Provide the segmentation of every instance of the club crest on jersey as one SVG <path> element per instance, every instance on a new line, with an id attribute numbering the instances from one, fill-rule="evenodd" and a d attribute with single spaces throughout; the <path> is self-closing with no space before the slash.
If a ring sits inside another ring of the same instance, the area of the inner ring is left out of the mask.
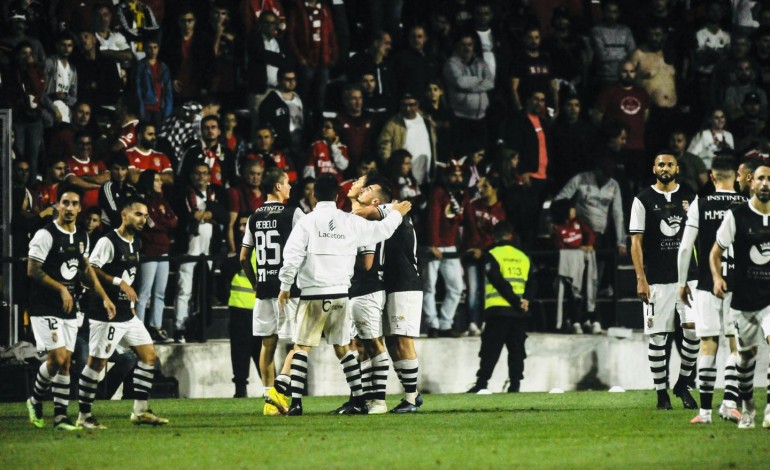
<path id="1" fill-rule="evenodd" d="M 111 350 L 112 344 L 107 344 L 107 345 L 105 349 L 105 353 L 109 354 Z"/>
<path id="2" fill-rule="evenodd" d="M 660 230 L 662 234 L 668 237 L 672 237 L 676 235 L 680 230 L 683 217 L 674 215 L 672 215 L 660 221 Z"/>
<path id="3" fill-rule="evenodd" d="M 53 342 L 55 343 L 58 342 L 58 333 L 55 331 L 51 333 L 51 337 Z"/>
<path id="4" fill-rule="evenodd" d="M 63 278 L 67 280 L 71 280 L 77 275 L 78 271 L 78 261 L 74 259 L 71 259 L 62 264 L 60 268 L 60 272 Z"/>
<path id="5" fill-rule="evenodd" d="M 770 260 L 770 242 L 766 242 L 758 245 L 752 246 L 750 250 L 750 258 L 753 263 L 757 265 L 762 265 L 767 264 Z"/>

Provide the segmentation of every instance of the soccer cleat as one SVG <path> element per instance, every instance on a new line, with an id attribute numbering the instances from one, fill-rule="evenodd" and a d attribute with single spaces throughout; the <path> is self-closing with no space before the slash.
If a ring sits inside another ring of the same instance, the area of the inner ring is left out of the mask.
<path id="1" fill-rule="evenodd" d="M 403 398 L 400 403 L 390 411 L 390 413 L 401 414 L 416 413 L 419 411 L 419 407 L 416 404 L 412 404 Z"/>
<path id="2" fill-rule="evenodd" d="M 682 386 L 676 385 L 673 390 L 674 395 L 681 399 L 684 409 L 698 409 L 697 403 L 692 396 L 687 386 Z"/>
<path id="3" fill-rule="evenodd" d="M 762 426 L 766 429 L 770 429 L 770 405 L 768 405 L 765 410 L 763 422 Z"/>
<path id="4" fill-rule="evenodd" d="M 712 418 L 710 410 L 701 410 L 700 413 L 690 420 L 690 424 L 712 424 Z"/>
<path id="5" fill-rule="evenodd" d="M 138 415 L 132 412 L 130 419 L 131 422 L 136 425 L 150 425 L 155 426 L 168 424 L 169 420 L 167 419 L 158 417 L 153 412 L 149 409 L 144 412 Z"/>
<path id="6" fill-rule="evenodd" d="M 303 415 L 303 410 L 302 405 L 295 405 L 293 404 L 288 410 L 286 414 L 288 416 L 299 416 Z"/>
<path id="7" fill-rule="evenodd" d="M 274 416 L 283 414 L 278 410 L 278 408 L 277 407 L 271 404 L 266 402 L 264 405 L 263 410 L 263 415 L 268 416 Z"/>
<path id="8" fill-rule="evenodd" d="M 735 423 L 739 423 L 742 417 L 741 412 L 737 408 L 736 404 L 731 401 L 723 401 L 719 409 L 719 415 L 721 419 Z"/>
<path id="9" fill-rule="evenodd" d="M 347 401 L 337 408 L 328 412 L 328 414 L 333 414 L 331 415 L 338 414 L 344 414 L 343 412 L 351 405 L 351 401 Z"/>
<path id="10" fill-rule="evenodd" d="M 72 422 L 68 417 L 65 417 L 60 420 L 54 423 L 54 429 L 58 430 L 67 431 L 78 431 L 83 429 L 81 426 L 75 425 Z"/>
<path id="11" fill-rule="evenodd" d="M 78 418 L 76 425 L 81 427 L 84 429 L 107 429 L 107 427 L 99 423 L 97 419 L 92 415 L 84 419 Z"/>
<path id="12" fill-rule="evenodd" d="M 370 400 L 367 405 L 367 414 L 374 415 L 383 414 L 387 414 L 388 410 L 385 400 Z"/>
<path id="13" fill-rule="evenodd" d="M 672 405 L 670 400 L 667 394 L 664 396 L 659 396 L 658 399 L 657 406 L 657 410 L 673 410 Z"/>
<path id="14" fill-rule="evenodd" d="M 289 408 L 288 405 L 287 397 L 280 393 L 273 387 L 271 387 L 264 393 L 265 402 L 270 404 L 274 406 L 281 414 L 286 414 Z"/>
<path id="15" fill-rule="evenodd" d="M 742 415 L 740 422 L 738 424 L 738 429 L 750 429 L 755 427 L 755 420 L 756 412 L 755 405 L 753 399 L 744 401 Z"/>
<path id="16" fill-rule="evenodd" d="M 31 399 L 28 399 L 26 403 L 29 415 L 29 420 L 34 426 L 38 428 L 42 428 L 45 426 L 45 422 L 42 416 L 43 411 L 41 402 L 36 405 L 31 402 Z"/>
<path id="17" fill-rule="evenodd" d="M 422 398 L 421 394 L 418 394 L 415 400 L 415 404 L 418 408 L 422 406 L 423 402 L 423 398 Z"/>
<path id="18" fill-rule="evenodd" d="M 346 415 L 360 415 L 367 414 L 368 410 L 365 404 L 358 403 L 354 403 L 350 402 L 339 414 Z"/>
<path id="19" fill-rule="evenodd" d="M 477 394 L 484 390 L 486 390 L 486 385 L 482 385 L 476 384 L 474 386 L 469 389 L 466 393 L 473 394 Z"/>

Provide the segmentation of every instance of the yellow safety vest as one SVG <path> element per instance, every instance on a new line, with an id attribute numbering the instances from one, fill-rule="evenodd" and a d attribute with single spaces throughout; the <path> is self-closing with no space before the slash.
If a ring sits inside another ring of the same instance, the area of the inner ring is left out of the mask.
<path id="1" fill-rule="evenodd" d="M 492 248 L 489 252 L 499 264 L 503 278 L 510 283 L 515 294 L 520 296 L 524 293 L 530 269 L 530 260 L 523 252 L 510 245 L 502 245 Z M 493 307 L 512 307 L 509 303 L 495 288 L 486 278 L 485 281 L 485 309 Z"/>
<path id="2" fill-rule="evenodd" d="M 251 285 L 242 268 L 238 273 L 235 274 L 231 282 L 230 294 L 228 304 L 229 306 L 248 310 L 252 310 L 254 306 L 256 298 L 256 294 Z M 252 266 L 255 266 L 256 252 L 252 251 Z"/>

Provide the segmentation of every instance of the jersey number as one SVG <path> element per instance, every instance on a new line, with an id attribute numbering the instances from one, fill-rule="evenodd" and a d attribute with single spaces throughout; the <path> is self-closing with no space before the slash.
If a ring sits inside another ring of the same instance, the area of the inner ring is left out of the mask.
<path id="1" fill-rule="evenodd" d="M 727 276 L 728 274 L 729 265 L 733 264 L 734 254 L 733 245 L 730 245 L 724 253 L 722 259 L 721 265 L 722 271 L 722 276 Z"/>
<path id="2" fill-rule="evenodd" d="M 112 340 L 114 339 L 115 329 L 114 327 L 110 326 L 108 330 L 108 332 L 107 339 L 111 341 Z"/>
<path id="3" fill-rule="evenodd" d="M 272 265 L 280 264 L 281 260 L 280 241 L 280 233 L 276 230 L 271 230 L 266 232 L 259 231 L 255 232 L 255 242 L 256 249 L 257 265 L 263 265 L 267 264 Z"/>

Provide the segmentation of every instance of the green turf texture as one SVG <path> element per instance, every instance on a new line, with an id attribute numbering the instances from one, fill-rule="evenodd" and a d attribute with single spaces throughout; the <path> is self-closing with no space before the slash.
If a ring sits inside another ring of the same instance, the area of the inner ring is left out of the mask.
<path id="1" fill-rule="evenodd" d="M 46 429 L 36 429 L 29 423 L 24 403 L 0 404 L 0 469 L 51 469 L 160 468 L 164 469 L 219 468 L 348 468 L 618 468 L 631 464 L 635 468 L 712 468 L 770 469 L 770 430 L 761 428 L 765 392 L 757 390 L 757 429 L 739 430 L 735 424 L 719 420 L 715 410 L 712 426 L 698 426 L 687 423 L 698 411 L 682 409 L 680 401 L 673 397 L 674 411 L 656 411 L 654 391 L 618 393 L 593 392 L 497 394 L 493 395 L 424 395 L 425 403 L 419 413 L 411 415 L 331 416 L 325 413 L 342 403 L 340 397 L 311 397 L 304 399 L 304 417 L 263 416 L 261 399 L 210 399 L 156 400 L 151 404 L 158 415 L 171 419 L 170 425 L 158 428 L 133 426 L 129 421 L 131 401 L 95 402 L 94 413 L 109 430 L 72 432 L 53 431 L 51 424 L 51 403 L 45 403 Z M 73 402 L 69 405 L 74 420 L 77 404 Z M 392 396 L 388 404 L 393 407 L 399 401 Z"/>

